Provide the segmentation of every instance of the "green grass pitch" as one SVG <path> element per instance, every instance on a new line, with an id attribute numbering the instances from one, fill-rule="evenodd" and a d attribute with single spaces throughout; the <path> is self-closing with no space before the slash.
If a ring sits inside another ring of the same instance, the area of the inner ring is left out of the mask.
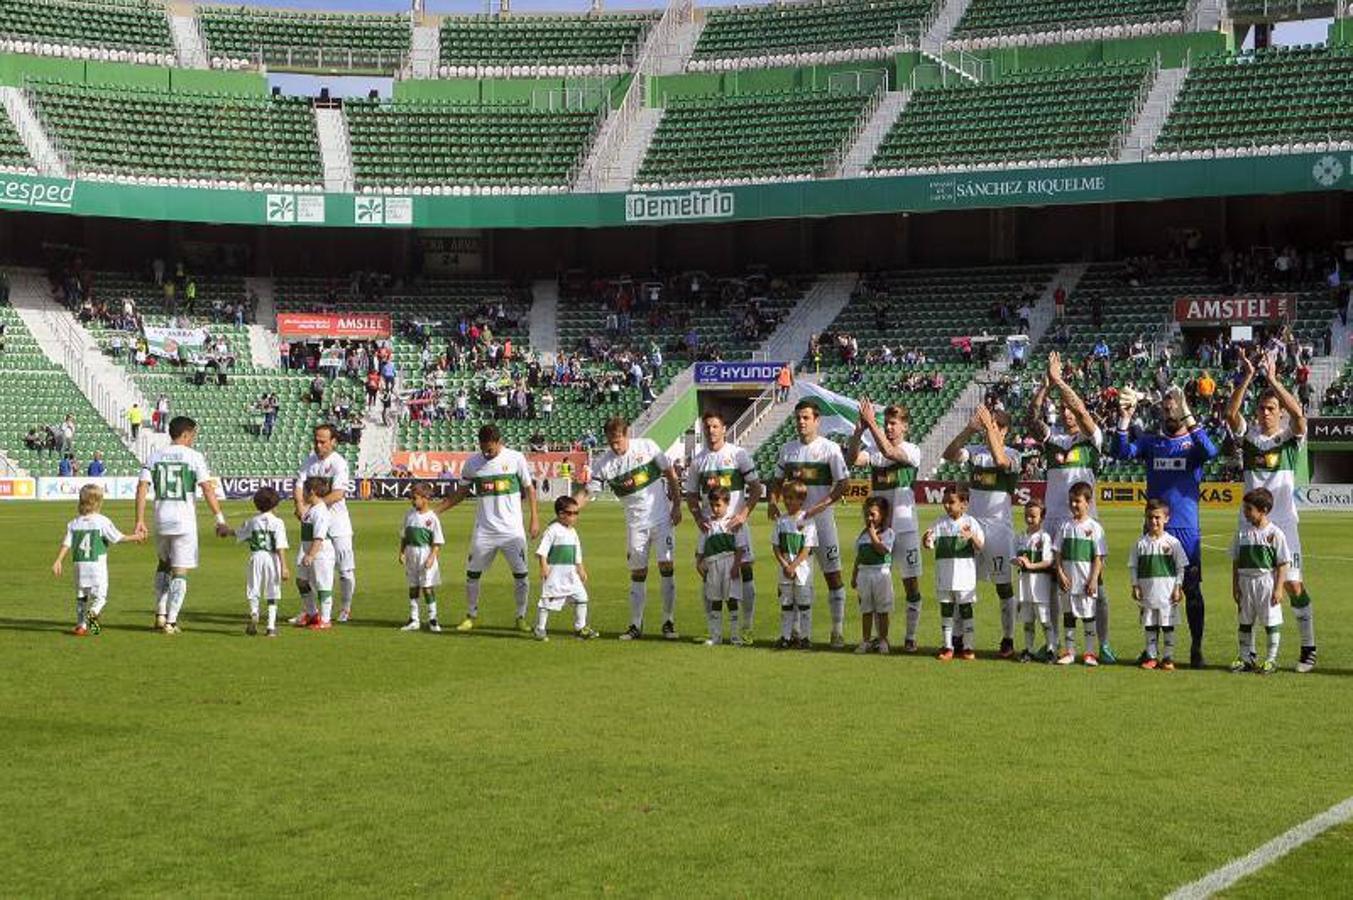
<path id="1" fill-rule="evenodd" d="M 396 542 L 404 504 L 355 504 L 359 581 L 355 622 L 324 634 L 285 629 L 277 640 L 245 637 L 242 547 L 203 537 L 203 567 L 191 578 L 181 637 L 150 634 L 151 547 L 113 547 L 110 602 L 101 637 L 72 638 L 72 586 L 47 568 L 75 504 L 0 503 L 6 577 L 0 595 L 0 748 L 5 764 L 0 789 L 0 892 L 13 896 L 99 892 L 151 894 L 786 895 L 1051 895 L 1162 896 L 1353 794 L 1348 738 L 1353 732 L 1353 615 L 1349 603 L 1353 514 L 1308 515 L 1302 532 L 1322 654 L 1314 675 L 1292 674 L 1298 639 L 1289 613 L 1279 674 L 1268 679 L 1224 672 L 1235 651 L 1235 619 L 1224 552 L 1235 514 L 1206 514 L 1209 671 L 1141 672 L 1127 664 L 1091 672 L 995 660 L 999 626 L 993 591 L 984 585 L 978 611 L 979 661 L 941 664 L 930 654 L 884 658 L 614 640 L 627 616 L 620 508 L 601 502 L 584 511 L 581 526 L 600 641 L 578 643 L 567 634 L 570 612 L 556 615 L 554 640 L 542 646 L 511 630 L 510 579 L 500 561 L 486 578 L 483 628 L 469 635 L 400 634 L 408 606 Z M 1234 897 L 1345 891 L 1349 829 L 1333 832 L 1234 890 Z M 1108 513 L 1114 642 L 1123 659 L 1135 658 L 1142 640 L 1126 585 L 1125 560 L 1137 513 Z M 453 624 L 464 611 L 462 564 L 471 512 L 447 515 L 442 619 Z M 693 527 L 680 530 L 679 627 L 689 637 L 703 631 L 692 565 Z M 756 521 L 761 640 L 777 627 L 765 519 Z M 922 646 L 936 645 L 939 621 L 927 572 Z M 839 512 L 843 536 L 853 536 L 858 507 Z M 108 504 L 108 515 L 129 528 L 130 504 Z M 819 580 L 818 639 L 826 638 L 826 599 Z M 287 589 L 283 615 L 296 611 L 295 587 Z M 847 635 L 859 637 L 853 597 Z M 245 504 L 231 503 L 232 522 L 246 516 Z"/>

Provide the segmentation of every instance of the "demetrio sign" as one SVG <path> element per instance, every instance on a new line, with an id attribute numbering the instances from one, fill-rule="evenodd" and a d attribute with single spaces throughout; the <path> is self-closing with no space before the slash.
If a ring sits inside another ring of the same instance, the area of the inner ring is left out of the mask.
<path id="1" fill-rule="evenodd" d="M 800 218 L 1292 193 L 1353 190 L 1353 157 L 1312 153 L 1239 158 L 1149 162 L 859 178 L 820 178 L 785 182 L 606 193 L 560 193 L 525 195 L 385 195 L 204 189 L 0 175 L 0 208 L 114 218 L 296 227 L 455 229 L 528 228 L 591 228 Z"/>

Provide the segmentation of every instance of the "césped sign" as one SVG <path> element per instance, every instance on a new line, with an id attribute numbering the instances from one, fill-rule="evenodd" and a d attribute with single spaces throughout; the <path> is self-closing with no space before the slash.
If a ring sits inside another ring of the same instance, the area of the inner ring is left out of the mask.
<path id="1" fill-rule="evenodd" d="M 44 179 L 16 176 L 0 175 L 0 208 L 32 208 L 57 211 L 69 210 L 73 209 L 76 186 L 75 180 Z"/>

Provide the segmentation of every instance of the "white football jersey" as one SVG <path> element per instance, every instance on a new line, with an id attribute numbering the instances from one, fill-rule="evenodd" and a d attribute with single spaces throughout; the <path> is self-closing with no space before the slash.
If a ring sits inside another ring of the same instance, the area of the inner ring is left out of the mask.
<path id="1" fill-rule="evenodd" d="M 402 546 L 430 548 L 445 543 L 440 519 L 437 514 L 429 510 L 422 512 L 411 508 L 405 516 L 402 532 Z"/>
<path id="2" fill-rule="evenodd" d="M 1092 565 L 1096 557 L 1107 557 L 1107 545 L 1105 533 L 1099 522 L 1089 517 L 1081 521 L 1068 520 L 1063 523 L 1057 536 L 1055 548 L 1060 557 L 1060 564 L 1070 581 L 1069 593 L 1078 595 L 1087 593 Z"/>
<path id="3" fill-rule="evenodd" d="M 338 451 L 334 451 L 322 460 L 315 452 L 309 455 L 298 474 L 299 479 L 318 476 L 329 480 L 330 491 L 341 490 L 345 492 L 345 498 L 328 506 L 331 519 L 330 537 L 345 537 L 353 535 L 353 531 L 347 505 L 347 497 L 351 495 L 354 489 L 347 460 Z"/>
<path id="4" fill-rule="evenodd" d="M 63 541 L 63 546 L 71 550 L 71 557 L 75 565 L 76 584 L 85 585 L 107 581 L 107 549 L 109 545 L 122 541 L 125 537 L 108 518 L 99 513 L 78 516 L 69 522 Z"/>
<path id="5" fill-rule="evenodd" d="M 1069 490 L 1074 484 L 1082 482 L 1089 484 L 1092 489 L 1089 516 L 1097 519 L 1095 500 L 1096 468 L 1104 436 L 1098 427 L 1089 435 L 1079 432 L 1071 434 L 1059 425 L 1051 429 L 1042 447 L 1046 472 L 1045 506 L 1048 518 L 1058 523 L 1070 517 L 1069 506 Z"/>
<path id="6" fill-rule="evenodd" d="M 550 524 L 543 533 L 537 549 L 537 555 L 542 556 L 550 567 L 550 572 L 542 587 L 542 597 L 552 598 L 576 596 L 585 592 L 577 566 L 583 562 L 583 554 L 576 530 L 556 521 Z"/>
<path id="7" fill-rule="evenodd" d="M 971 538 L 985 539 L 985 533 L 977 519 L 969 514 L 963 514 L 956 520 L 944 515 L 938 518 L 932 528 L 934 543 L 936 590 L 942 593 L 972 591 L 977 586 L 977 550 Z M 962 532 L 965 525 L 970 531 L 970 537 L 964 537 Z"/>
<path id="8" fill-rule="evenodd" d="M 477 451 L 464 463 L 461 478 L 471 486 L 471 495 L 477 499 L 475 534 L 487 538 L 524 538 L 525 532 L 522 517 L 522 491 L 533 482 L 531 472 L 525 456 L 518 451 L 504 447 L 490 460 Z"/>
<path id="9" fill-rule="evenodd" d="M 807 445 L 796 439 L 788 441 L 781 449 L 776 462 L 776 477 L 785 480 L 799 480 L 807 486 L 807 492 L 804 507 L 812 507 L 831 494 L 834 484 L 850 477 L 840 445 L 820 435 Z"/>
<path id="10" fill-rule="evenodd" d="M 590 480 L 587 486 L 589 494 L 599 493 L 603 487 L 609 487 L 624 507 L 627 526 L 633 529 L 642 529 L 658 526 L 671 520 L 671 502 L 667 492 L 664 473 L 672 467 L 670 460 L 653 440 L 642 438 L 631 438 L 626 453 L 618 455 L 608 449 L 592 463 Z"/>
<path id="11" fill-rule="evenodd" d="M 895 445 L 907 461 L 899 462 L 888 457 L 876 449 L 868 453 L 872 496 L 879 496 L 888 500 L 892 509 L 892 529 L 898 533 L 915 533 L 918 529 L 914 506 L 914 486 L 921 460 L 921 454 L 918 445 L 903 441 Z"/>
<path id="12" fill-rule="evenodd" d="M 148 484 L 153 495 L 156 533 L 162 535 L 196 535 L 197 529 L 195 506 L 195 494 L 198 487 L 213 479 L 208 470 L 206 461 L 202 454 L 193 448 L 179 444 L 173 444 L 153 452 L 140 474 L 140 482 Z"/>
<path id="13" fill-rule="evenodd" d="M 984 443 L 971 445 L 960 450 L 959 462 L 969 467 L 969 479 L 970 499 L 968 514 L 983 522 L 1000 521 L 1012 527 L 1012 498 L 1018 486 L 1021 469 L 1021 452 L 1006 445 L 1007 466 L 999 466 L 989 447 Z"/>
<path id="14" fill-rule="evenodd" d="M 697 451 L 686 474 L 685 493 L 700 497 L 700 504 L 705 513 L 709 512 L 707 494 L 713 487 L 722 486 L 730 491 L 729 510 L 736 513 L 742 505 L 746 487 L 759 483 L 759 476 L 750 454 L 745 449 L 726 443 L 717 451 L 702 448 Z"/>
<path id="15" fill-rule="evenodd" d="M 301 521 L 301 536 L 302 550 L 308 552 L 313 541 L 318 540 L 323 540 L 323 544 L 318 555 L 330 555 L 334 552 L 330 538 L 334 536 L 331 531 L 333 520 L 329 510 L 322 501 L 317 501 L 309 505 Z"/>
<path id="16" fill-rule="evenodd" d="M 236 529 L 236 537 L 238 542 L 246 543 L 251 553 L 270 553 L 289 548 L 285 525 L 279 517 L 270 511 L 257 514 L 247 520 Z"/>
<path id="17" fill-rule="evenodd" d="M 1295 436 L 1287 426 L 1274 435 L 1266 436 L 1255 426 L 1251 426 L 1240 436 L 1245 488 L 1246 492 L 1259 488 L 1265 488 L 1273 494 L 1273 506 L 1270 516 L 1271 521 L 1281 525 L 1294 525 L 1299 521 L 1295 500 L 1295 471 L 1299 462 L 1301 447 L 1305 437 Z"/>
<path id="18" fill-rule="evenodd" d="M 1164 609 L 1170 607 L 1176 586 L 1182 586 L 1185 570 L 1189 564 L 1185 550 L 1179 540 L 1166 531 L 1158 539 L 1144 534 L 1131 549 L 1128 564 L 1131 585 L 1141 589 L 1143 606 L 1154 609 Z"/>

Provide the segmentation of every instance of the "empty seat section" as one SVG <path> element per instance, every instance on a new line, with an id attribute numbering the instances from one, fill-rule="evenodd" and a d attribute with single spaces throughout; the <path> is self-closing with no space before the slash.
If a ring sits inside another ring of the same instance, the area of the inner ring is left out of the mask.
<path id="1" fill-rule="evenodd" d="M 323 172 L 313 118 L 307 99 L 170 92 L 160 90 L 81 85 L 56 82 L 34 82 L 38 102 L 45 120 L 82 174 L 94 173 L 208 179 L 245 183 L 259 181 L 318 186 Z"/>
<path id="2" fill-rule="evenodd" d="M 706 24 L 693 51 L 696 59 L 757 54 L 893 46 L 900 31 L 913 37 L 918 34 L 921 22 L 935 6 L 933 0 L 820 0 L 816 2 L 790 2 L 706 10 Z"/>
<path id="3" fill-rule="evenodd" d="M 26 169 L 33 168 L 33 163 L 26 148 L 9 117 L 0 117 L 0 166 L 11 168 L 19 168 Z"/>
<path id="4" fill-rule="evenodd" d="M 166 10 L 162 4 L 145 0 L 80 0 L 61 2 L 49 0 L 5 0 L 0 5 L 0 37 L 71 46 L 94 47 L 161 54 L 174 52 Z"/>
<path id="5" fill-rule="evenodd" d="M 1278 48 L 1235 56 L 1224 54 L 1203 57 L 1194 63 L 1155 147 L 1157 153 L 1219 148 L 1252 148 L 1265 145 L 1289 145 L 1308 142 L 1353 140 L 1353 48 L 1339 46 L 1330 48 Z"/>
<path id="6" fill-rule="evenodd" d="M 777 176 L 811 176 L 825 171 L 829 154 L 841 147 L 868 100 L 865 94 L 841 94 L 824 91 L 784 91 L 731 96 L 670 97 L 636 181 L 643 184 L 691 182 L 727 178 L 769 178 Z"/>
<path id="7" fill-rule="evenodd" d="M 879 170 L 1008 162 L 1013 163 L 1045 159 L 1090 160 L 1111 158 L 1117 141 L 1128 129 L 1129 119 L 1149 90 L 1149 63 L 1136 61 L 1103 65 L 1089 65 L 1025 72 L 994 82 L 918 90 L 881 145 L 869 168 Z"/>
<path id="8" fill-rule="evenodd" d="M 972 0 L 952 35 L 957 39 L 1104 26 L 1127 25 L 1181 20 L 1188 4 L 1185 0 Z"/>
<path id="9" fill-rule="evenodd" d="M 387 103 L 351 102 L 346 104 L 354 171 L 359 186 L 463 185 L 468 186 L 514 185 L 563 187 L 568 184 L 571 172 L 583 157 L 600 120 L 596 111 L 539 111 L 525 104 L 484 105 L 406 102 Z"/>
<path id="10" fill-rule="evenodd" d="M 640 12 L 597 15 L 454 16 L 443 19 L 440 31 L 440 60 L 443 65 L 458 66 L 577 65 L 632 64 L 645 34 L 657 20 L 658 12 Z"/>
<path id="11" fill-rule="evenodd" d="M 198 10 L 202 32 L 212 58 L 242 59 L 276 68 L 358 68 L 392 72 L 399 67 L 410 50 L 412 28 L 409 15 L 312 13 L 270 10 L 253 7 L 205 7 Z"/>

